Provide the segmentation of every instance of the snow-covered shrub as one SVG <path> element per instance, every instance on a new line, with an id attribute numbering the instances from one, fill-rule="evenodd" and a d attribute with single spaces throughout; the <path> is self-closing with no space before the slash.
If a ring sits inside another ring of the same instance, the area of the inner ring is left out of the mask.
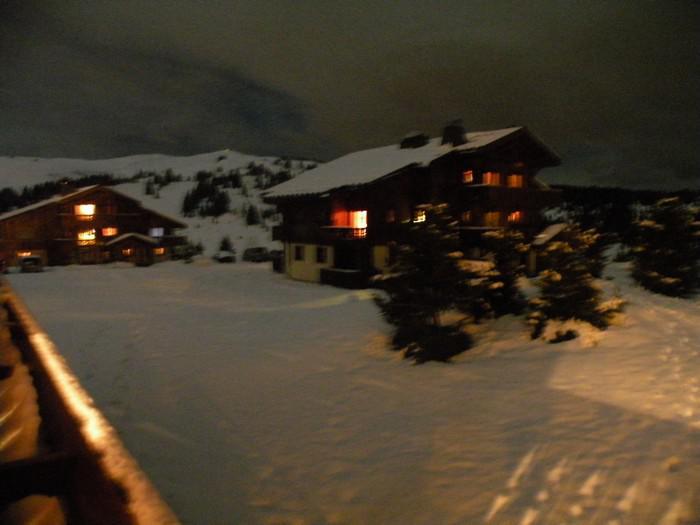
<path id="1" fill-rule="evenodd" d="M 374 297 L 386 321 L 394 327 L 392 344 L 395 349 L 405 351 L 405 357 L 414 359 L 418 364 L 429 360 L 445 361 L 469 348 L 471 344 L 471 337 L 462 331 L 461 327 L 467 316 L 471 316 L 482 294 L 476 274 L 461 264 L 463 255 L 460 250 L 458 223 L 448 216 L 446 205 L 424 206 L 426 221 L 412 224 L 406 244 L 400 246 L 390 274 L 381 276 L 374 283 L 385 292 Z M 449 321 L 450 314 L 456 311 L 462 314 L 458 321 Z"/>
<path id="2" fill-rule="evenodd" d="M 666 198 L 657 202 L 636 225 L 636 233 L 632 248 L 632 276 L 642 286 L 652 291 L 670 296 L 687 297 L 693 294 L 700 285 L 700 227 L 694 219 L 693 211 L 676 198 Z"/>
<path id="3" fill-rule="evenodd" d="M 561 232 L 556 241 L 550 242 L 544 250 L 549 267 L 540 274 L 537 284 L 540 290 L 540 295 L 530 301 L 531 312 L 528 316 L 528 322 L 531 327 L 531 338 L 538 338 L 544 334 L 551 320 L 559 321 L 576 320 L 585 322 L 599 329 L 606 329 L 614 313 L 621 310 L 623 303 L 614 304 L 601 302 L 601 292 L 594 281 L 586 250 L 591 244 L 591 234 L 571 225 Z M 553 339 L 564 340 L 577 331 L 572 329 L 568 335 L 565 331 L 560 334 L 555 333 Z"/>

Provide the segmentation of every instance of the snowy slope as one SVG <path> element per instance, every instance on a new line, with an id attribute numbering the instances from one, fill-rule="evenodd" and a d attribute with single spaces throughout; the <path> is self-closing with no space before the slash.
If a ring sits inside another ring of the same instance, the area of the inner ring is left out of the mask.
<path id="1" fill-rule="evenodd" d="M 203 259 L 191 265 L 172 262 L 141 269 L 115 266 L 52 268 L 44 274 L 11 274 L 10 279 L 124 439 L 127 446 L 186 524 L 371 524 L 394 525 L 475 524 L 519 525 L 572 524 L 631 525 L 697 523 L 700 495 L 700 301 L 664 298 L 632 286 L 621 263 L 612 265 L 602 284 L 609 292 L 616 287 L 629 302 L 625 322 L 591 338 L 552 345 L 529 341 L 523 320 L 511 317 L 483 324 L 476 335 L 477 346 L 451 364 L 413 366 L 386 349 L 388 331 L 368 293 L 294 282 L 271 272 L 267 264 L 218 265 Z"/>
<path id="2" fill-rule="evenodd" d="M 139 155 L 110 159 L 87 160 L 58 158 L 50 159 L 27 157 L 0 157 L 0 187 L 12 187 L 17 189 L 51 180 L 55 180 L 65 177 L 70 178 L 93 174 L 110 173 L 117 176 L 130 176 L 142 171 L 162 172 L 169 169 L 186 177 L 192 176 L 199 170 L 215 171 L 218 167 L 226 171 L 246 166 L 250 162 L 274 163 L 274 158 L 252 156 L 229 150 L 220 151 L 184 157 L 171 156 L 158 154 Z"/>

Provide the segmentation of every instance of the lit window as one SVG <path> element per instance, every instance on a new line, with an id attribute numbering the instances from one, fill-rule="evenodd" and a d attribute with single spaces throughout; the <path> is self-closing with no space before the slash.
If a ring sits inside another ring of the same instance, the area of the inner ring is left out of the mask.
<path id="1" fill-rule="evenodd" d="M 327 261 L 327 248 L 324 246 L 317 246 L 316 249 L 316 262 L 319 263 L 326 263 Z"/>
<path id="2" fill-rule="evenodd" d="M 466 184 L 473 183 L 474 181 L 474 175 L 473 170 L 467 170 L 462 173 L 462 182 Z"/>
<path id="3" fill-rule="evenodd" d="M 152 237 L 163 237 L 164 235 L 164 228 L 160 227 L 149 228 L 149 235 Z"/>
<path id="4" fill-rule="evenodd" d="M 465 210 L 467 211 L 463 211 L 462 214 L 461 219 L 462 217 L 462 222 L 466 223 L 470 223 L 472 219 L 472 212 L 469 210 Z"/>
<path id="5" fill-rule="evenodd" d="M 488 171 L 490 172 L 484 172 L 482 178 L 483 184 L 490 185 L 500 185 L 501 176 L 499 172 L 494 172 Z"/>
<path id="6" fill-rule="evenodd" d="M 154 248 L 154 254 L 157 255 L 163 255 L 165 252 L 165 248 L 163 247 L 158 247 Z"/>
<path id="7" fill-rule="evenodd" d="M 304 261 L 304 246 L 303 246 L 298 245 L 294 246 L 294 260 L 297 261 Z"/>
<path id="8" fill-rule="evenodd" d="M 524 176 L 520 174 L 512 174 L 507 176 L 507 187 L 515 187 L 520 188 L 524 187 Z"/>
<path id="9" fill-rule="evenodd" d="M 426 211 L 421 209 L 417 209 L 419 210 L 415 210 L 413 220 L 414 223 L 426 222 Z"/>
<path id="10" fill-rule="evenodd" d="M 95 214 L 95 204 L 79 204 L 74 206 L 74 214 L 79 218 L 83 220 L 88 220 L 92 219 Z"/>
<path id="11" fill-rule="evenodd" d="M 30 251 L 20 251 L 18 252 L 17 253 L 17 257 L 28 257 L 32 255 L 32 252 Z"/>
<path id="12" fill-rule="evenodd" d="M 484 214 L 484 226 L 496 227 L 500 225 L 501 215 L 500 211 L 489 211 Z"/>
<path id="13" fill-rule="evenodd" d="M 79 232 L 77 237 L 78 239 L 78 245 L 84 246 L 91 245 L 95 244 L 96 234 L 96 230 L 94 229 Z"/>
<path id="14" fill-rule="evenodd" d="M 106 228 L 102 228 L 102 235 L 105 237 L 113 236 L 117 235 L 118 231 L 119 230 L 115 227 L 104 227 Z"/>
<path id="15" fill-rule="evenodd" d="M 523 215 L 522 211 L 512 211 L 507 217 L 508 224 L 509 223 L 517 223 L 521 222 L 523 218 Z"/>
<path id="16" fill-rule="evenodd" d="M 133 249 L 131 248 L 125 248 L 121 250 L 123 256 L 128 257 L 132 255 L 133 253 Z"/>
<path id="17" fill-rule="evenodd" d="M 363 229 L 367 228 L 367 210 L 359 210 L 357 211 L 350 211 L 350 227 L 358 229 Z"/>

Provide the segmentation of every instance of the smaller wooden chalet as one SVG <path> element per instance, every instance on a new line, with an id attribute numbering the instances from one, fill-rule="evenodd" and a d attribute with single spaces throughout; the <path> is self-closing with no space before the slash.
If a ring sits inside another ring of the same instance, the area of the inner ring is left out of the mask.
<path id="1" fill-rule="evenodd" d="M 488 230 L 515 226 L 529 235 L 537 234 L 542 224 L 541 209 L 559 203 L 560 195 L 535 176 L 540 169 L 560 164 L 559 157 L 524 127 L 467 133 L 458 121 L 445 127 L 442 137 L 431 139 L 422 134 L 412 134 L 403 139 L 400 144 L 352 153 L 303 173 L 295 178 L 272 188 L 264 196 L 265 202 L 275 204 L 283 217 L 282 224 L 273 229 L 273 239 L 283 241 L 285 273 L 295 279 L 353 287 L 365 286 L 369 275 L 387 270 L 395 245 L 405 238 L 408 223 L 426 220 L 420 205 L 432 203 L 447 203 L 453 216 L 461 221 L 462 240 L 466 253 L 478 258 L 481 234 Z"/>
<path id="2" fill-rule="evenodd" d="M 15 265 L 20 258 L 30 255 L 40 256 L 46 264 L 52 265 L 101 263 L 116 260 L 128 260 L 138 264 L 149 264 L 168 258 L 174 246 L 184 243 L 184 238 L 176 233 L 177 229 L 186 228 L 186 224 L 155 211 L 142 207 L 139 201 L 108 186 L 90 186 L 73 191 L 0 215 L 0 255 L 9 265 Z"/>

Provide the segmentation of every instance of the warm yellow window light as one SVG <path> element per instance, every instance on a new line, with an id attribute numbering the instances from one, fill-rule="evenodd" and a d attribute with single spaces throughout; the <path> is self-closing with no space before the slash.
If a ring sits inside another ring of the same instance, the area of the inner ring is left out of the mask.
<path id="1" fill-rule="evenodd" d="M 365 210 L 350 211 L 350 225 L 352 228 L 361 229 L 367 228 L 367 211 Z"/>
<path id="2" fill-rule="evenodd" d="M 507 185 L 510 187 L 515 187 L 520 188 L 524 187 L 524 176 L 520 174 L 512 174 L 507 177 Z"/>
<path id="3" fill-rule="evenodd" d="M 158 247 L 154 248 L 154 254 L 157 255 L 163 255 L 165 252 L 165 248 L 163 247 Z"/>
<path id="4" fill-rule="evenodd" d="M 93 216 L 95 213 L 95 204 L 79 204 L 74 206 L 74 211 L 75 215 L 86 217 L 84 216 Z"/>
<path id="5" fill-rule="evenodd" d="M 462 182 L 466 184 L 467 183 L 473 183 L 474 181 L 474 175 L 473 170 L 467 170 L 463 172 L 462 177 Z"/>
<path id="6" fill-rule="evenodd" d="M 523 215 L 522 211 L 512 211 L 507 217 L 507 221 L 510 223 L 518 223 L 522 221 Z"/>
<path id="7" fill-rule="evenodd" d="M 79 245 L 83 246 L 95 244 L 96 234 L 96 230 L 94 229 L 84 231 L 80 232 L 79 231 L 77 236 Z"/>
<path id="8" fill-rule="evenodd" d="M 490 185 L 500 185 L 501 178 L 501 174 L 498 172 L 493 172 L 489 171 L 483 173 L 483 184 Z"/>
<path id="9" fill-rule="evenodd" d="M 17 253 L 17 257 L 28 257 L 32 255 L 32 252 L 30 251 L 20 251 L 18 252 Z"/>
<path id="10" fill-rule="evenodd" d="M 425 222 L 426 220 L 426 211 L 421 209 L 415 211 L 413 221 L 415 223 Z"/>
<path id="11" fill-rule="evenodd" d="M 106 228 L 102 228 L 102 235 L 105 237 L 113 236 L 117 235 L 118 231 L 119 230 L 115 227 L 104 227 Z"/>

